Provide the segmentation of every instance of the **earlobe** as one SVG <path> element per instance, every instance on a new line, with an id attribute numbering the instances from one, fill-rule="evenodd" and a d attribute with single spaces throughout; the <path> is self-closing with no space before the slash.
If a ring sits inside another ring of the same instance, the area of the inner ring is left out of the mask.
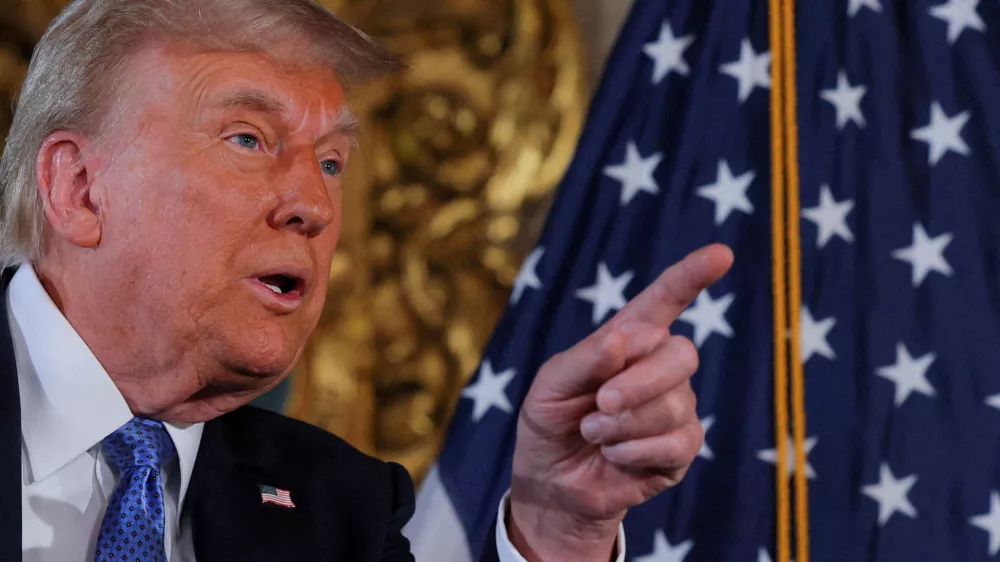
<path id="1" fill-rule="evenodd" d="M 76 246 L 87 248 L 96 247 L 101 240 L 101 223 L 99 199 L 94 189 L 95 171 L 88 155 L 90 141 L 83 135 L 69 131 L 59 131 L 49 136 L 40 148 L 36 161 L 36 174 L 39 193 L 48 224 L 56 236 Z"/>

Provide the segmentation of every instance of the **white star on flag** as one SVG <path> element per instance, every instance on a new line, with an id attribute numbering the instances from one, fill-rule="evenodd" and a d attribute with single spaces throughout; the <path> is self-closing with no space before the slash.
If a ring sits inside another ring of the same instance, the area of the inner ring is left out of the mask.
<path id="1" fill-rule="evenodd" d="M 948 0 L 945 4 L 941 4 L 931 7 L 929 11 L 932 16 L 946 22 L 948 26 L 947 36 L 950 44 L 954 44 L 965 29 L 969 28 L 982 32 L 986 31 L 986 25 L 976 11 L 980 0 Z"/>
<path id="2" fill-rule="evenodd" d="M 883 527 L 894 513 L 900 513 L 911 518 L 917 517 L 917 512 L 906 496 L 918 479 L 916 475 L 911 475 L 897 480 L 890 469 L 887 463 L 882 463 L 880 470 L 880 478 L 879 483 L 862 487 L 862 492 L 877 502 L 879 507 L 878 524 Z"/>
<path id="3" fill-rule="evenodd" d="M 969 155 L 970 150 L 961 136 L 961 131 L 969 119 L 971 114 L 967 111 L 959 113 L 952 117 L 948 117 L 944 112 L 940 102 L 932 102 L 930 122 L 927 126 L 913 130 L 910 138 L 929 144 L 928 162 L 933 168 L 949 150 L 961 155 Z"/>
<path id="4" fill-rule="evenodd" d="M 634 276 L 634 271 L 628 271 L 617 277 L 612 276 L 606 264 L 602 261 L 598 266 L 596 284 L 576 291 L 575 296 L 589 302 L 593 305 L 592 320 L 595 325 L 599 324 L 609 312 L 618 310 L 625 306 L 627 301 L 624 295 L 625 289 Z"/>
<path id="5" fill-rule="evenodd" d="M 854 17 L 864 6 L 876 12 L 882 12 L 882 6 L 879 0 L 849 0 L 848 11 L 849 17 Z"/>
<path id="6" fill-rule="evenodd" d="M 652 195 L 659 194 L 659 188 L 653 174 L 663 157 L 663 153 L 657 152 L 645 158 L 639 153 L 636 143 L 631 140 L 627 143 L 625 160 L 622 164 L 609 166 L 604 169 L 604 175 L 622 183 L 621 200 L 621 205 L 625 206 L 640 192 L 646 192 Z"/>
<path id="7" fill-rule="evenodd" d="M 836 121 L 838 130 L 843 130 L 848 122 L 853 122 L 859 127 L 863 128 L 866 123 L 860 105 L 862 99 L 866 93 L 867 87 L 863 85 L 851 86 L 844 71 L 839 71 L 836 88 L 831 90 L 822 90 L 820 94 L 822 99 L 832 104 L 836 112 Z"/>
<path id="8" fill-rule="evenodd" d="M 767 89 L 771 88 L 770 73 L 771 54 L 767 51 L 757 54 L 753 48 L 749 38 L 744 38 L 741 44 L 740 58 L 736 61 L 722 65 L 720 71 L 738 80 L 738 97 L 741 104 L 748 98 L 756 87 Z"/>
<path id="9" fill-rule="evenodd" d="M 853 242 L 853 236 L 846 222 L 847 216 L 854 207 L 854 202 L 848 199 L 838 203 L 834 199 L 828 185 L 823 185 L 820 191 L 820 200 L 818 206 L 801 210 L 803 217 L 815 224 L 818 228 L 817 245 L 821 250 L 834 236 L 838 236 L 849 243 Z"/>
<path id="10" fill-rule="evenodd" d="M 785 465 L 789 476 L 793 475 L 796 469 L 794 443 L 792 436 L 787 436 L 786 458 Z M 758 452 L 757 459 L 776 466 L 778 455 L 777 448 L 772 448 Z M 806 439 L 803 444 L 804 452 L 807 457 L 818 442 L 818 438 L 814 436 Z M 809 479 L 816 479 L 816 474 L 811 464 L 806 457 L 805 475 Z"/>
<path id="11" fill-rule="evenodd" d="M 689 540 L 682 542 L 675 546 L 671 545 L 667 540 L 664 531 L 658 529 L 654 535 L 654 544 L 652 553 L 641 556 L 635 557 L 635 562 L 682 562 L 693 546 L 693 541 Z"/>
<path id="12" fill-rule="evenodd" d="M 757 562 L 772 562 L 772 559 L 765 547 L 761 547 L 758 552 Z M 790 562 L 794 562 L 794 559 L 791 559 Z"/>
<path id="13" fill-rule="evenodd" d="M 657 41 L 644 44 L 643 52 L 653 60 L 654 64 L 652 83 L 657 86 L 671 71 L 681 75 L 688 75 L 690 70 L 684 58 L 684 51 L 694 42 L 694 35 L 675 37 L 668 21 L 664 21 Z"/>
<path id="14" fill-rule="evenodd" d="M 538 290 L 543 286 L 537 272 L 537 267 L 545 251 L 543 247 L 538 247 L 529 254 L 515 279 L 510 299 L 512 306 L 517 304 L 527 288 Z"/>
<path id="15" fill-rule="evenodd" d="M 755 172 L 751 169 L 737 177 L 734 177 L 726 161 L 721 159 L 717 168 L 717 174 L 715 183 L 697 188 L 697 194 L 702 197 L 713 201 L 715 205 L 715 222 L 717 226 L 722 225 L 732 212 L 738 210 L 751 215 L 755 210 L 747 195 L 747 191 L 755 177 Z"/>
<path id="16" fill-rule="evenodd" d="M 988 552 L 989 556 L 993 556 L 1000 552 L 1000 493 L 993 491 L 990 496 L 990 507 L 987 513 L 970 518 L 970 524 L 981 529 L 986 531 L 989 535 L 989 541 Z"/>
<path id="17" fill-rule="evenodd" d="M 1000 394 L 996 394 L 991 396 L 986 399 L 986 404 L 996 409 L 1000 410 Z"/>
<path id="18" fill-rule="evenodd" d="M 895 395 L 894 404 L 899 408 L 914 391 L 929 397 L 935 396 L 935 391 L 926 377 L 928 370 L 937 357 L 934 353 L 928 353 L 916 359 L 912 357 L 903 343 L 899 342 L 896 348 L 896 364 L 878 368 L 876 372 L 879 376 L 886 378 L 895 384 Z"/>
<path id="19" fill-rule="evenodd" d="M 725 318 L 725 314 L 733 302 L 735 297 L 734 293 L 727 294 L 716 300 L 712 298 L 707 289 L 699 294 L 694 304 L 683 312 L 676 320 L 692 324 L 694 331 L 694 342 L 699 348 L 714 332 L 726 337 L 732 337 L 733 332 L 731 327 Z"/>
<path id="20" fill-rule="evenodd" d="M 714 453 L 708 445 L 707 434 L 714 424 L 715 423 L 714 416 L 709 416 L 700 420 L 704 433 L 706 436 L 700 449 L 697 456 L 711 461 L 714 457 Z"/>
<path id="21" fill-rule="evenodd" d="M 832 360 L 837 357 L 827 340 L 830 332 L 836 324 L 836 320 L 833 316 L 816 322 L 807 306 L 803 306 L 801 310 L 800 330 L 801 336 L 801 356 L 803 365 L 815 354 Z"/>
<path id="22" fill-rule="evenodd" d="M 494 407 L 509 414 L 514 411 L 506 393 L 506 387 L 516 375 L 515 369 L 508 369 L 499 373 L 495 373 L 489 360 L 485 360 L 482 364 L 477 382 L 465 388 L 462 392 L 462 396 L 473 400 L 473 409 L 472 420 L 476 422 L 480 421 L 490 409 Z"/>
<path id="23" fill-rule="evenodd" d="M 913 228 L 913 240 L 912 245 L 892 252 L 893 257 L 910 264 L 912 268 L 912 281 L 914 287 L 919 287 L 930 272 L 935 271 L 950 276 L 954 273 L 943 255 L 944 251 L 953 239 L 953 235 L 949 233 L 942 234 L 933 238 L 929 237 L 926 231 L 921 224 L 916 223 Z"/>

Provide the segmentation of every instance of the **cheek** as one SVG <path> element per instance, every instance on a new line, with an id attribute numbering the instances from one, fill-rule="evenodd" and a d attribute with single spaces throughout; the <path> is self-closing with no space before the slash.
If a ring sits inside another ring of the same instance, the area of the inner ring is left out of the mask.
<path id="1" fill-rule="evenodd" d="M 155 279 L 162 280 L 163 266 L 185 260 L 187 255 L 178 241 L 185 224 L 177 217 L 183 206 L 178 203 L 178 194 L 174 186 L 175 179 L 169 171 L 133 164 L 128 164 L 107 173 L 114 180 L 106 185 L 106 194 L 102 203 L 102 231 L 99 249 L 104 255 L 109 273 L 115 270 L 142 280 Z"/>

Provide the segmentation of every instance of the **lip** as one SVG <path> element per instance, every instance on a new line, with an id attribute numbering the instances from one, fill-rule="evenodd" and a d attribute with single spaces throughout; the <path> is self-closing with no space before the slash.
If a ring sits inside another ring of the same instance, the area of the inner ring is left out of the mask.
<path id="1" fill-rule="evenodd" d="M 286 265 L 260 271 L 246 278 L 247 283 L 251 289 L 268 309 L 279 314 L 285 314 L 293 312 L 301 306 L 311 284 L 311 274 L 308 269 L 294 265 Z M 278 275 L 296 279 L 296 285 L 294 289 L 286 293 L 276 293 L 260 280 L 263 278 Z"/>

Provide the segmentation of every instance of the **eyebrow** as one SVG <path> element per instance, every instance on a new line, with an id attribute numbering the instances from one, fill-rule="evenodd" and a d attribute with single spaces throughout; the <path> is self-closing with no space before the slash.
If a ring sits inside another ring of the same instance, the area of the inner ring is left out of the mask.
<path id="1" fill-rule="evenodd" d="M 211 106 L 225 109 L 244 109 L 260 113 L 271 114 L 278 116 L 285 113 L 285 107 L 280 100 L 263 92 L 255 90 L 241 90 L 234 92 L 228 92 L 214 96 L 211 101 Z"/>
<path id="2" fill-rule="evenodd" d="M 348 140 L 352 147 L 357 144 L 357 139 L 361 131 L 360 122 L 357 116 L 352 110 L 349 105 L 346 104 L 341 107 L 335 120 L 332 132 L 327 135 L 333 134 L 345 136 Z"/>
<path id="3" fill-rule="evenodd" d="M 287 113 L 286 106 L 278 99 L 264 92 L 257 90 L 239 90 L 239 91 L 224 93 L 213 97 L 210 103 L 211 106 L 225 109 L 241 109 L 269 115 L 278 119 Z M 345 104 L 339 110 L 331 131 L 322 136 L 342 135 L 346 137 L 352 146 L 356 144 L 356 140 L 360 133 L 360 121 L 349 105 Z"/>

